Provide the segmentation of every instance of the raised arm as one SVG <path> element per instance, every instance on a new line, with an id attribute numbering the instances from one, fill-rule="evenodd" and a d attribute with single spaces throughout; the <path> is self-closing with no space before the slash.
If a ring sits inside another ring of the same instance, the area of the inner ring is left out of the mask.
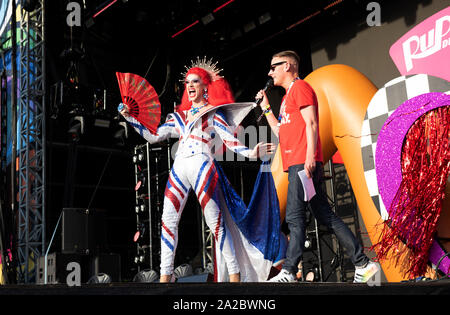
<path id="1" fill-rule="evenodd" d="M 260 101 L 260 106 L 265 116 L 270 127 L 277 138 L 279 137 L 279 122 L 278 120 L 273 113 L 266 94 L 264 90 L 260 90 L 256 96 L 256 99 L 262 99 L 261 103 Z"/>
<path id="2" fill-rule="evenodd" d="M 129 115 L 125 108 L 119 111 L 127 121 L 136 131 L 138 133 L 147 141 L 151 144 L 157 143 L 168 139 L 169 138 L 179 138 L 180 136 L 179 132 L 175 125 L 174 117 L 170 114 L 168 115 L 165 123 L 159 126 L 155 134 L 151 133 L 149 130 L 133 117 Z"/>

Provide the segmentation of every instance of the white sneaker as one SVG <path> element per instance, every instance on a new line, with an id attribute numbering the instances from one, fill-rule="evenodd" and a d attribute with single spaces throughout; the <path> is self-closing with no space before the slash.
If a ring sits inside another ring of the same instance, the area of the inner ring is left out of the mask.
<path id="1" fill-rule="evenodd" d="M 295 276 L 291 273 L 288 271 L 284 269 L 282 269 L 278 275 L 274 277 L 267 281 L 268 282 L 295 282 L 297 281 Z"/>
<path id="2" fill-rule="evenodd" d="M 363 267 L 356 267 L 355 270 L 354 279 L 353 283 L 365 283 L 369 281 L 379 270 L 378 264 L 375 263 L 371 261 L 370 261 Z"/>

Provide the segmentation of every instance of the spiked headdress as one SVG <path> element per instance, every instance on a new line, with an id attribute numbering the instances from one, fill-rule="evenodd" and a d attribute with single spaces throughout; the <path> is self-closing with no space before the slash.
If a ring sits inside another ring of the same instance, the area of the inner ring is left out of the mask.
<path id="1" fill-rule="evenodd" d="M 226 80 L 218 74 L 223 70 L 217 67 L 217 62 L 213 62 L 212 59 L 207 60 L 204 56 L 201 60 L 198 56 L 195 61 L 191 61 L 191 66 L 185 66 L 185 72 L 182 73 L 182 80 L 183 84 L 188 74 L 197 74 L 205 85 L 207 85 L 208 103 L 214 105 L 220 105 L 235 102 L 231 88 Z M 188 98 L 186 89 L 184 89 L 181 104 L 177 107 L 177 111 L 182 111 L 187 110 L 191 107 L 192 103 Z"/>

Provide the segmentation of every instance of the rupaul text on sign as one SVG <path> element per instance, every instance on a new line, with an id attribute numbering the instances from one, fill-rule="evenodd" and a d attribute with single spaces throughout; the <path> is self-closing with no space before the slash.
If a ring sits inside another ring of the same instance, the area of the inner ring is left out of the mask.
<path id="1" fill-rule="evenodd" d="M 443 67 L 450 59 L 450 6 L 430 17 L 415 27 L 399 39 L 390 49 L 390 55 L 402 75 L 415 74 L 426 74 L 450 80 L 450 67 Z"/>

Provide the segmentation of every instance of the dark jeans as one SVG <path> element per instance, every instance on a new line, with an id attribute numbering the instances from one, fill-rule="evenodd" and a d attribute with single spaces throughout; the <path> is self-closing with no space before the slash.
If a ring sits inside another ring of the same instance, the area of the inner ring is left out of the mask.
<path id="1" fill-rule="evenodd" d="M 291 234 L 286 253 L 286 258 L 282 268 L 294 274 L 298 272 L 298 265 L 302 257 L 304 248 L 306 228 L 306 214 L 308 202 L 304 202 L 304 194 L 302 184 L 297 172 L 304 170 L 304 164 L 290 166 L 288 170 L 289 178 L 286 211 L 286 221 Z M 355 266 L 360 266 L 364 265 L 369 261 L 368 257 L 364 254 L 362 246 L 348 227 L 331 209 L 326 196 L 322 189 L 323 177 L 323 167 L 322 163 L 317 163 L 316 168 L 313 174 L 313 183 L 317 194 L 309 201 L 312 213 L 319 223 L 327 227 L 334 233 Z"/>

